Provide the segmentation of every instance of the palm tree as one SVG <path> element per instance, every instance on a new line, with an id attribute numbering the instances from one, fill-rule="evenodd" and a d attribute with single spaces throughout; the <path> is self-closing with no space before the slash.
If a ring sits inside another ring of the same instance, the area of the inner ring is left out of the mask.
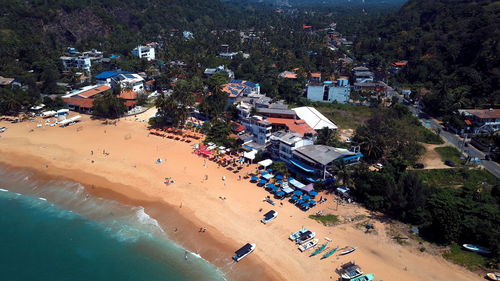
<path id="1" fill-rule="evenodd" d="M 352 170 L 350 166 L 346 164 L 343 160 L 337 160 L 339 161 L 334 161 L 331 166 L 331 168 L 334 172 L 336 176 L 338 183 L 342 183 L 342 185 L 347 186 L 351 186 L 352 184 Z"/>

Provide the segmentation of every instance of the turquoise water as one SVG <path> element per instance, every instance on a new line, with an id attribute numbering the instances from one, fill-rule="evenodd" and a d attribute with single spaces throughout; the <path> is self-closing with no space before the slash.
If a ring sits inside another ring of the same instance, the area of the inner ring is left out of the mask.
<path id="1" fill-rule="evenodd" d="M 142 208 L 128 206 L 104 199 L 89 197 L 82 186 L 76 183 L 51 181 L 42 183 L 31 180 L 29 173 L 8 171 L 0 167 L 0 280 L 19 281 L 111 281 L 115 280 L 124 281 L 158 281 L 162 280 L 175 281 L 200 280 L 214 281 L 225 280 L 222 274 L 214 267 L 198 256 L 186 251 L 167 239 L 158 223 L 147 215 Z"/>

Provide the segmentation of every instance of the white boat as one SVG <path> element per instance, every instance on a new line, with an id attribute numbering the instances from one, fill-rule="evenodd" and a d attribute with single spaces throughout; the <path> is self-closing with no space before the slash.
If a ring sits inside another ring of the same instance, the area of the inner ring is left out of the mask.
<path id="1" fill-rule="evenodd" d="M 293 241 L 294 241 L 298 238 L 304 233 L 308 231 L 308 229 L 307 228 L 303 228 L 294 233 L 289 236 L 289 239 Z"/>
<path id="2" fill-rule="evenodd" d="M 278 214 L 279 213 L 273 210 L 270 211 L 265 214 L 264 213 L 264 218 L 262 219 L 261 220 L 262 223 L 266 224 L 271 221 L 275 219 L 277 216 Z"/>
<path id="3" fill-rule="evenodd" d="M 317 245 L 319 241 L 319 239 L 314 239 L 309 241 L 305 243 L 304 243 L 299 246 L 298 247 L 301 252 L 303 252 Z"/>
<path id="4" fill-rule="evenodd" d="M 486 274 L 489 279 L 495 281 L 500 281 L 500 272 L 495 272 L 493 273 L 488 273 Z"/>
<path id="5" fill-rule="evenodd" d="M 255 250 L 256 246 L 256 244 L 252 244 L 248 243 L 235 252 L 235 254 L 232 259 L 238 262 L 239 261 Z"/>
<path id="6" fill-rule="evenodd" d="M 353 252 L 358 248 L 356 247 L 348 247 L 347 249 L 343 251 L 338 254 L 339 256 L 344 255 L 345 255 L 349 254 Z"/>
<path id="7" fill-rule="evenodd" d="M 491 250 L 488 249 L 477 245 L 471 244 L 462 244 L 463 248 L 467 249 L 467 250 L 481 254 L 485 254 L 486 255 L 491 254 Z"/>

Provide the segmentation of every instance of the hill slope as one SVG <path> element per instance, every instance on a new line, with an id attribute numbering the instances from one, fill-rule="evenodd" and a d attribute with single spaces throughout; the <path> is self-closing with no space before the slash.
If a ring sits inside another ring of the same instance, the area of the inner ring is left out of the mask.
<path id="1" fill-rule="evenodd" d="M 398 12 L 370 27 L 358 40 L 355 51 L 366 58 L 381 55 L 376 59 L 372 59 L 372 63 L 382 62 L 387 63 L 393 60 L 406 59 L 410 61 L 409 67 L 400 73 L 400 81 L 410 83 L 423 83 L 434 88 L 433 94 L 427 97 L 427 103 L 431 110 L 438 114 L 446 114 L 458 107 L 488 107 L 500 104 L 500 2 L 488 0 L 410 0 Z"/>

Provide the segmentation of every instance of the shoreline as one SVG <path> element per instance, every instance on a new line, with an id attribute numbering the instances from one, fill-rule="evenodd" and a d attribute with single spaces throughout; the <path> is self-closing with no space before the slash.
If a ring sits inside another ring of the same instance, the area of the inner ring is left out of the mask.
<path id="1" fill-rule="evenodd" d="M 270 268 L 266 267 L 262 261 L 254 260 L 237 265 L 247 272 L 251 272 L 250 277 L 240 272 L 223 271 L 228 264 L 216 262 L 221 260 L 219 254 L 224 254 L 230 258 L 235 250 L 230 245 L 236 243 L 227 237 L 219 236 L 215 228 L 203 233 L 197 232 L 198 226 L 204 224 L 194 217 L 187 217 L 180 210 L 184 208 L 188 213 L 189 209 L 184 206 L 178 208 L 166 202 L 161 202 L 138 192 L 134 194 L 135 199 L 116 190 L 128 187 L 121 184 L 113 183 L 102 177 L 82 172 L 76 177 L 71 171 L 58 168 L 47 171 L 33 167 L 38 166 L 43 166 L 45 161 L 34 156 L 10 154 L 7 159 L 22 157 L 27 161 L 23 161 L 24 165 L 14 165 L 0 158 L 1 165 L 8 171 L 24 170 L 32 173 L 32 179 L 44 182 L 52 180 L 77 182 L 82 185 L 87 193 L 94 197 L 112 200 L 132 207 L 143 207 L 145 212 L 151 217 L 157 220 L 164 232 L 165 237 L 193 254 L 197 254 L 210 263 L 230 281 L 242 281 L 259 279 L 257 280 L 286 280 Z M 72 176 L 67 177 L 69 171 Z M 2 151 L 3 156 L 7 155 Z"/>
<path id="2" fill-rule="evenodd" d="M 95 195 L 136 206 L 143 206 L 148 214 L 159 222 L 170 239 L 192 252 L 197 253 L 219 269 L 231 280 L 335 280 L 339 277 L 335 271 L 342 263 L 355 260 L 365 273 L 374 273 L 377 280 L 434 281 L 463 281 L 482 280 L 481 277 L 447 261 L 440 257 L 397 244 L 388 233 L 388 224 L 378 220 L 364 208 L 355 204 L 336 206 L 333 196 L 322 193 L 319 195 L 328 197 L 328 201 L 306 212 L 301 211 L 284 199 L 283 205 L 272 206 L 261 200 L 270 193 L 246 180 L 239 180 L 238 175 L 255 171 L 255 164 L 245 168 L 237 174 L 217 165 L 193 154 L 191 144 L 149 135 L 146 124 L 130 118 L 120 119 L 116 125 L 106 125 L 83 115 L 82 122 L 66 128 L 52 127 L 36 128 L 36 122 L 24 122 L 13 125 L 5 122 L 0 124 L 9 128 L 0 139 L 0 161 L 12 167 L 26 168 L 62 179 L 69 179 L 89 187 L 87 191 Z M 330 246 L 358 246 L 358 250 L 345 257 L 334 257 L 324 260 L 308 257 L 308 253 L 302 253 L 288 239 L 289 234 L 303 227 L 315 231 L 322 244 L 324 236 L 334 239 Z M 334 214 L 346 219 L 361 215 L 373 220 L 378 234 L 366 234 L 352 222 L 331 227 L 325 226 L 307 217 L 319 211 Z M 257 244 L 257 250 L 239 263 L 230 262 L 234 251 L 248 242 Z M 271 209 L 278 210 L 279 217 L 267 226 L 260 223 L 261 215 Z M 169 185 L 163 184 L 164 177 L 172 177 L 176 182 Z M 159 157 L 164 160 L 160 165 L 155 163 Z M 199 233 L 201 227 L 207 228 L 207 232 Z M 172 227 L 177 227 L 179 231 L 173 232 Z"/>

